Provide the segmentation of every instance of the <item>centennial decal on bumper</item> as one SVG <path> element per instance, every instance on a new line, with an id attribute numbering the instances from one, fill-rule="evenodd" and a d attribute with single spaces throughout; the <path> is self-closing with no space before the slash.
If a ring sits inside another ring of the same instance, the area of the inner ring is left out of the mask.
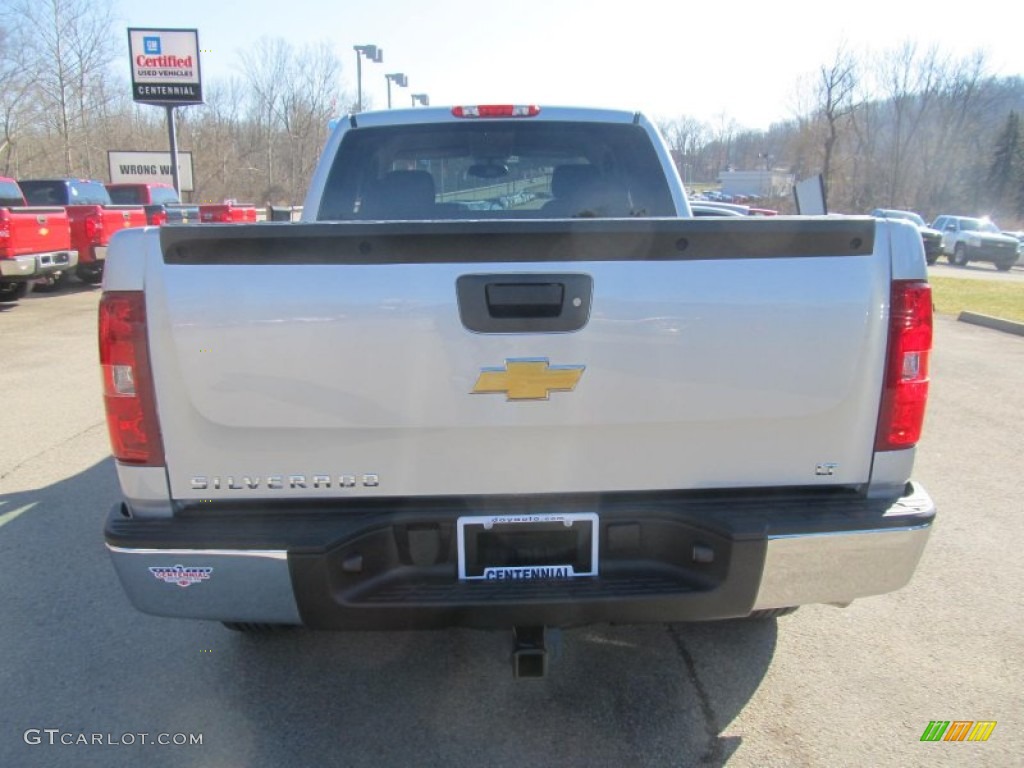
<path id="1" fill-rule="evenodd" d="M 527 566 L 505 567 L 491 567 L 485 568 L 483 576 L 485 580 L 522 580 L 545 579 L 568 579 L 576 576 L 572 565 L 560 565 L 558 566 Z"/>
<path id="2" fill-rule="evenodd" d="M 175 584 L 184 588 L 210 579 L 213 569 L 212 567 L 186 567 L 179 564 L 171 567 L 161 566 L 149 567 L 149 571 L 159 580 L 169 584 Z"/>

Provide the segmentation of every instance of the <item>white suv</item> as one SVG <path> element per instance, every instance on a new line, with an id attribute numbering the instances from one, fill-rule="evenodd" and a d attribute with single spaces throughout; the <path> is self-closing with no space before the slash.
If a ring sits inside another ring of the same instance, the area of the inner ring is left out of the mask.
<path id="1" fill-rule="evenodd" d="M 965 266 L 971 261 L 987 261 L 993 263 L 1000 271 L 1007 271 L 1017 262 L 1019 241 L 1002 233 L 990 219 L 943 215 L 935 220 L 931 226 L 942 233 L 942 250 L 951 264 Z"/>

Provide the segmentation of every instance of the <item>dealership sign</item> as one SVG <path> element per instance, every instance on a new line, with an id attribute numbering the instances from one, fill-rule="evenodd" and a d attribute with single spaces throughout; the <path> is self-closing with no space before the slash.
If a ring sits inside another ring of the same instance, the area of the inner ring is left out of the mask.
<path id="1" fill-rule="evenodd" d="M 131 63 L 133 98 L 137 102 L 169 106 L 202 103 L 198 37 L 198 30 L 174 29 L 146 29 L 128 28 Z"/>
<path id="2" fill-rule="evenodd" d="M 174 186 L 171 171 L 171 152 L 149 151 L 108 151 L 108 160 L 111 183 L 160 183 Z M 180 191 L 193 191 L 193 181 L 192 152 L 178 152 L 178 178 Z"/>

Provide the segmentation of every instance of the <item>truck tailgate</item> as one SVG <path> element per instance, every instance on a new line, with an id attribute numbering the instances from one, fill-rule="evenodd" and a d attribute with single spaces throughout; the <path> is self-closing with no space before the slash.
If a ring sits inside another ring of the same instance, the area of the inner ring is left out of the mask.
<path id="1" fill-rule="evenodd" d="M 779 219 L 768 220 L 638 220 L 276 225 L 164 228 L 146 256 L 145 281 L 152 362 L 171 493 L 178 500 L 497 494 L 861 484 L 869 480 L 875 431 L 883 375 L 890 274 L 888 244 L 870 219 Z M 544 291 L 514 287 L 539 284 L 561 293 L 563 311 L 583 313 L 579 328 L 558 328 L 543 300 L 518 301 L 516 295 L 542 296 Z M 525 321 L 473 329 L 470 304 L 482 294 L 489 312 Z"/>
<path id="2" fill-rule="evenodd" d="M 62 208 L 32 207 L 8 208 L 4 223 L 8 235 L 0 240 L 0 257 L 10 257 L 66 250 L 70 248 L 70 233 L 66 211 Z"/>

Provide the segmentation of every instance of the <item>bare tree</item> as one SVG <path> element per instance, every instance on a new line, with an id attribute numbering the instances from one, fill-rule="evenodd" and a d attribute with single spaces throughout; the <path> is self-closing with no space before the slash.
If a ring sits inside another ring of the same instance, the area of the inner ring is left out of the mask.
<path id="1" fill-rule="evenodd" d="M 12 165 L 15 155 L 15 143 L 22 124 L 29 118 L 31 110 L 29 95 L 35 83 L 32 73 L 26 71 L 16 58 L 15 47 L 11 40 L 7 19 L 0 15 L 0 22 L 5 22 L 0 28 L 0 156 L 3 162 L 3 175 L 12 175 Z"/>
<path id="2" fill-rule="evenodd" d="M 707 124 L 694 117 L 684 115 L 674 120 L 660 122 L 658 127 L 670 149 L 684 183 L 691 183 L 701 175 L 702 155 L 710 140 L 709 129 Z"/>
<path id="3" fill-rule="evenodd" d="M 113 57 L 112 14 L 110 0 L 17 0 L 12 6 L 11 20 L 20 37 L 33 43 L 22 47 L 22 65 L 34 73 L 40 98 L 60 137 L 63 169 L 66 174 L 71 175 L 75 168 L 72 151 L 76 129 L 84 139 L 88 133 L 88 113 L 94 104 L 88 88 L 101 77 Z"/>
<path id="4" fill-rule="evenodd" d="M 284 129 L 288 137 L 289 173 L 287 191 L 291 199 L 302 198 L 325 138 L 328 123 L 338 99 L 341 64 L 330 43 L 323 42 L 317 45 L 309 45 L 300 50 L 290 64 L 281 102 L 281 116 Z M 267 200 L 272 197 L 268 188 Z"/>
<path id="5" fill-rule="evenodd" d="M 907 41 L 887 53 L 879 60 L 877 69 L 881 93 L 886 99 L 891 112 L 890 127 L 891 133 L 888 164 L 887 206 L 906 205 L 904 197 L 913 195 L 910 165 L 907 161 L 909 150 L 934 107 L 945 85 L 947 66 L 937 47 L 933 47 L 921 54 L 915 42 Z"/>
<path id="6" fill-rule="evenodd" d="M 826 128 L 823 144 L 824 152 L 822 170 L 827 200 L 831 189 L 833 158 L 840 135 L 840 124 L 845 122 L 854 109 L 854 95 L 858 80 L 856 59 L 844 45 L 840 45 L 831 64 L 820 66 L 818 72 L 819 77 L 817 87 L 817 108 Z"/>
<path id="7" fill-rule="evenodd" d="M 282 38 L 272 38 L 262 37 L 254 45 L 240 54 L 245 70 L 245 78 L 250 90 L 250 115 L 255 131 L 254 139 L 257 145 L 250 148 L 261 154 L 267 184 L 272 185 L 275 179 L 275 141 L 277 132 L 282 126 L 282 94 L 294 54 L 291 45 Z"/>

